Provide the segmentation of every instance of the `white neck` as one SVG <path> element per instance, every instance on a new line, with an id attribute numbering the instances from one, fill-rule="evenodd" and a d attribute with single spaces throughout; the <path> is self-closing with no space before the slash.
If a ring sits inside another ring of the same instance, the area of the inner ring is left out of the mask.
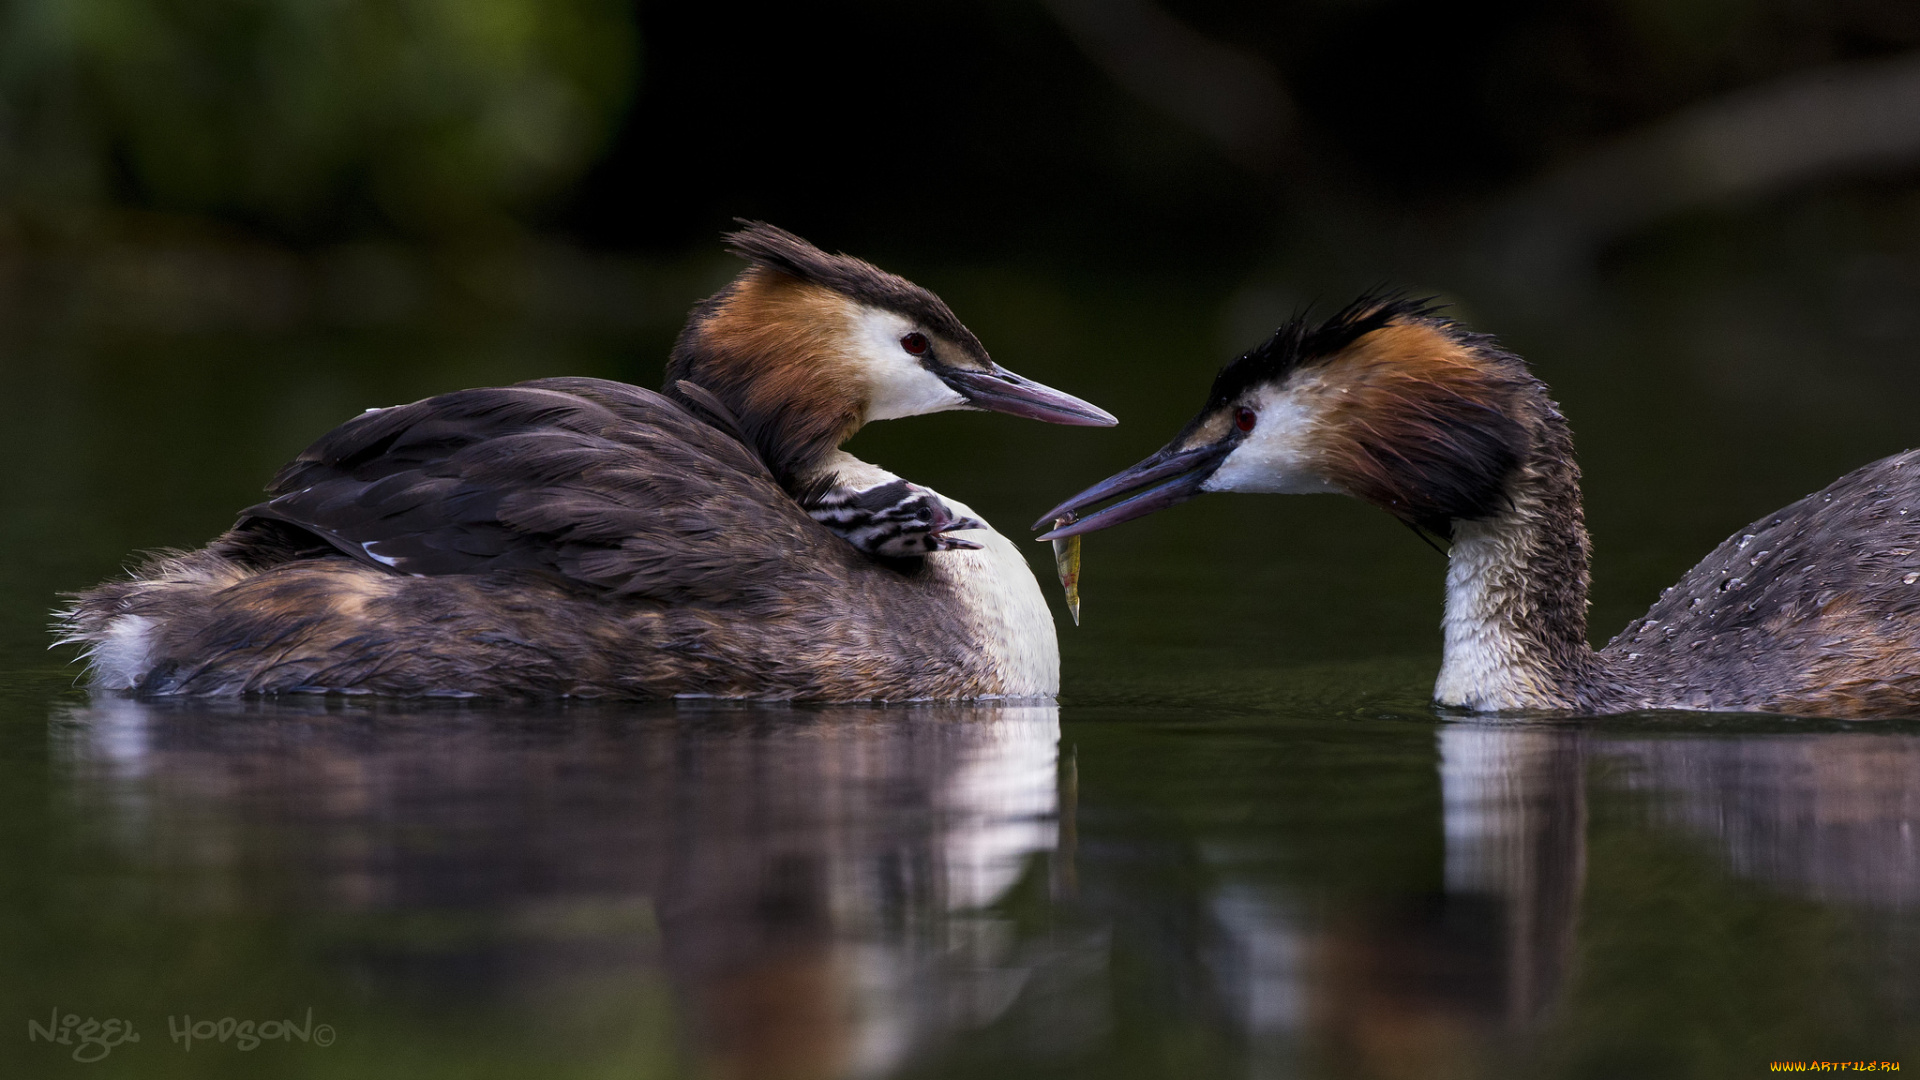
<path id="1" fill-rule="evenodd" d="M 1585 533 L 1576 522 L 1558 522 L 1537 495 L 1515 491 L 1513 508 L 1487 521 L 1455 521 L 1447 577 L 1443 664 L 1434 692 L 1438 703 L 1484 711 L 1572 708 L 1591 653 L 1585 642 Z M 1569 575 L 1578 580 L 1548 580 Z"/>
<path id="2" fill-rule="evenodd" d="M 1517 709 L 1533 705 L 1552 691 L 1537 663 L 1537 651 L 1512 619 L 1523 595 L 1526 536 L 1523 530 L 1477 522 L 1457 522 L 1448 566 L 1442 667 L 1434 691 L 1439 704 L 1483 710 Z"/>

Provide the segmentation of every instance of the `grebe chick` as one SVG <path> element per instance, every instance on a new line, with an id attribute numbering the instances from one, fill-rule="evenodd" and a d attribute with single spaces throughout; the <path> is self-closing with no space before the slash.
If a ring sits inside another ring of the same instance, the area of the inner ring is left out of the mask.
<path id="1" fill-rule="evenodd" d="M 1051 696 L 1058 688 L 1058 651 L 1051 616 L 1024 557 L 965 507 L 837 449 L 867 421 L 957 409 L 991 410 L 1064 424 L 1112 425 L 1099 408 L 1004 371 L 935 294 L 851 257 L 828 254 L 773 226 L 749 224 L 728 241 L 751 265 L 693 313 L 670 358 L 665 394 L 594 378 L 544 379 L 503 388 L 464 390 L 361 415 L 326 434 L 280 472 L 263 501 L 205 549 L 159 558 L 132 575 L 81 594 L 63 619 L 67 639 L 84 644 L 95 687 L 152 694 L 331 692 L 463 696 L 711 697 L 846 700 Z"/>
<path id="2" fill-rule="evenodd" d="M 1381 507 L 1415 529 L 1450 544 L 1438 703 L 1480 711 L 1549 710 L 1608 713 L 1647 709 L 1746 711 L 1853 717 L 1910 713 L 1920 708 L 1920 450 L 1875 462 L 1735 534 L 1662 595 L 1647 614 L 1597 652 L 1587 641 L 1589 547 L 1570 429 L 1546 387 L 1490 336 L 1469 332 L 1418 302 L 1364 298 L 1316 327 L 1297 319 L 1220 371 L 1203 410 L 1164 449 L 1064 502 L 1034 526 L 1041 529 L 1069 512 L 1083 515 L 1043 540 L 1099 530 L 1211 491 L 1348 494 Z"/>

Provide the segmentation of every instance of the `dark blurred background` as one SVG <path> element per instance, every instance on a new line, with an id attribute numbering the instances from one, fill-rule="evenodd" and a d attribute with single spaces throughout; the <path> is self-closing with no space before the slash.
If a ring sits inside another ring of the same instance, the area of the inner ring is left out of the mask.
<path id="1" fill-rule="evenodd" d="M 863 433 L 854 449 L 970 502 L 1009 533 L 1050 502 L 1152 449 L 1197 403 L 1211 369 L 1298 309 L 1383 284 L 1438 296 L 1474 327 L 1502 334 L 1557 390 L 1579 434 L 1599 555 L 1594 634 L 1602 640 L 1728 531 L 1879 455 L 1920 442 L 1910 403 L 1920 388 L 1920 7 L 1909 0 L 1575 0 L 1554 4 L 1325 0 L 1264 4 L 1203 0 L 831 0 L 803 5 L 537 0 L 11 0 L 0 7 L 0 442 L 0 530 L 21 640 L 38 642 L 50 592 L 96 580 L 136 548 L 204 542 L 292 452 L 358 409 L 462 386 L 569 372 L 652 382 L 687 309 L 739 268 L 716 244 L 735 216 L 764 218 L 904 273 L 941 292 L 1007 366 L 1100 401 L 1125 421 L 1114 433 L 1045 429 L 1001 418 L 936 417 Z M 1101 539 L 1088 594 L 1197 588 L 1163 567 L 1250 554 L 1239 572 L 1317 601 L 1317 620 L 1272 643 L 1289 654 L 1432 653 L 1439 583 L 1431 555 L 1378 516 L 1313 500 L 1208 500 Z M 1273 626 L 1245 589 L 1220 599 Z M 1198 604 L 1190 643 L 1216 632 Z"/>
<path id="2" fill-rule="evenodd" d="M 1771 210 L 1806 193 L 1910 182 L 1920 159 L 1920 11 L 1907 0 L 1579 0 L 1559 4 L 1320 0 L 1268 5 L 1202 0 L 947 0 L 763 5 L 624 3 L 619 0 L 97 0 L 13 0 L 0 10 L 0 245 L 13 298 L 61 261 L 67 287 L 116 247 L 283 262 L 279 318 L 327 317 L 324 280 L 384 269 L 395 281 L 449 273 L 485 250 L 659 257 L 706 250 L 734 215 L 766 218 L 876 258 L 946 263 L 1021 260 L 1083 272 L 1222 278 L 1291 266 L 1303 276 L 1464 275 L 1519 291 L 1576 285 L 1614 250 L 1682 217 Z M 363 298 L 362 318 L 403 313 L 404 300 Z"/>

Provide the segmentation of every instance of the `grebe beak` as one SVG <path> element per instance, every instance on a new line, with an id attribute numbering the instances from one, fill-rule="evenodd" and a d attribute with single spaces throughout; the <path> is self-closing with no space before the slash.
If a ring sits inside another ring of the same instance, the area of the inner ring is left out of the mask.
<path id="1" fill-rule="evenodd" d="M 1117 424 L 1117 418 L 1092 404 L 1013 373 L 995 364 L 985 369 L 943 368 L 935 371 L 939 378 L 964 397 L 972 408 L 1065 425 L 1110 427 Z"/>
<path id="2" fill-rule="evenodd" d="M 1062 539 L 1110 527 L 1186 501 L 1201 493 L 1203 485 L 1236 446 L 1237 440 L 1227 439 L 1186 449 L 1171 444 L 1136 465 L 1090 487 L 1051 510 L 1032 526 L 1037 529 L 1048 527 L 1062 517 L 1110 499 L 1124 497 L 1122 501 L 1045 533 L 1039 540 Z"/>

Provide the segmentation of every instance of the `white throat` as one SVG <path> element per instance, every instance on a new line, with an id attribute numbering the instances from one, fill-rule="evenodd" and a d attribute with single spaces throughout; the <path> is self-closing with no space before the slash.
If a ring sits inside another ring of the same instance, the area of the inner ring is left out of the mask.
<path id="1" fill-rule="evenodd" d="M 1485 711 L 1568 706 L 1538 643 L 1528 638 L 1519 621 L 1528 616 L 1527 567 L 1538 529 L 1517 509 L 1486 521 L 1456 521 L 1446 580 L 1443 663 L 1434 691 L 1437 703 Z"/>

